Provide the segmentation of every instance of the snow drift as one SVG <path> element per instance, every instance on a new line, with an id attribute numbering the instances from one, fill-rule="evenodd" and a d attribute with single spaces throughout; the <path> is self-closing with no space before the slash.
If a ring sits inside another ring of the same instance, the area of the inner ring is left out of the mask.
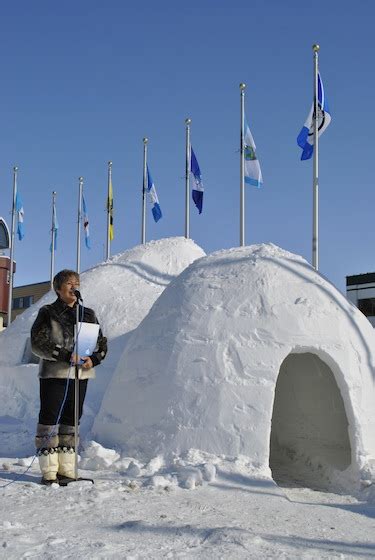
<path id="1" fill-rule="evenodd" d="M 192 262 L 206 253 L 192 241 L 181 237 L 151 241 L 114 256 L 107 262 L 102 263 L 81 274 L 81 292 L 84 298 L 84 304 L 95 309 L 103 330 L 109 341 L 109 351 L 106 360 L 97 369 L 97 379 L 89 384 L 81 432 L 86 433 L 91 425 L 109 381 L 126 344 L 126 340 L 130 332 L 135 329 L 170 281 Z M 2 455 L 12 455 L 32 451 L 33 443 L 30 434 L 34 433 L 38 409 L 38 382 L 37 377 L 38 365 L 27 363 L 31 356 L 28 344 L 31 327 L 41 306 L 55 300 L 56 296 L 53 290 L 19 316 L 0 336 L 0 447 Z"/>
<path id="2" fill-rule="evenodd" d="M 93 436 L 107 446 L 114 446 L 131 455 L 148 459 L 160 455 L 172 457 L 194 448 L 217 455 L 250 457 L 252 463 L 262 474 L 270 474 L 270 466 L 275 479 L 292 478 L 313 485 L 319 475 L 320 482 L 348 484 L 374 476 L 375 456 L 375 374 L 373 353 L 375 334 L 369 322 L 337 289 L 302 258 L 270 244 L 221 251 L 196 261 L 168 286 L 129 340 L 106 393 L 93 427 Z"/>

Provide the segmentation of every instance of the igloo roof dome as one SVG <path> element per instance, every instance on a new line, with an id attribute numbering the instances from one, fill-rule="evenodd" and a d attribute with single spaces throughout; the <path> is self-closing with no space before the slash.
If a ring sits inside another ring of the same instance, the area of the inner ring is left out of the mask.
<path id="1" fill-rule="evenodd" d="M 133 335 L 120 361 L 104 399 L 94 426 L 95 435 L 107 443 L 149 456 L 159 453 L 173 454 L 194 448 L 217 454 L 250 456 L 258 465 L 268 468 L 273 437 L 275 446 L 291 447 L 302 454 L 315 454 L 314 445 L 323 439 L 327 450 L 337 448 L 331 463 L 341 471 L 352 465 L 361 468 L 375 459 L 375 406 L 373 350 L 375 346 L 374 330 L 366 318 L 334 286 L 303 259 L 272 244 L 263 244 L 220 251 L 195 261 L 167 287 Z M 279 432 L 271 433 L 272 420 L 283 427 Z M 307 448 L 300 443 L 308 440 Z M 288 417 L 292 407 L 294 417 Z"/>

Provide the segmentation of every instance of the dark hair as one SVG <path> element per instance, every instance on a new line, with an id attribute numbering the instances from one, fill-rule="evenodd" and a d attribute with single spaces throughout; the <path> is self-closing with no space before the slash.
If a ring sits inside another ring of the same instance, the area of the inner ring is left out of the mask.
<path id="1" fill-rule="evenodd" d="M 73 277 L 77 280 L 80 281 L 79 274 L 75 271 L 67 269 L 63 269 L 54 276 L 53 283 L 53 288 L 57 294 L 57 290 L 60 290 L 63 283 L 65 283 L 69 278 Z"/>

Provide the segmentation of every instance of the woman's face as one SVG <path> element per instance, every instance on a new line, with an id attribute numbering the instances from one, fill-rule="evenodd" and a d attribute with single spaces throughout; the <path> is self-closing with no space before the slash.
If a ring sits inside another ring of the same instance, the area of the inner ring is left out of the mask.
<path id="1" fill-rule="evenodd" d="M 68 305 L 72 307 L 76 301 L 77 297 L 73 294 L 75 290 L 80 288 L 80 281 L 75 276 L 71 276 L 62 284 L 60 289 L 56 290 L 59 295 L 60 299 L 61 299 Z"/>

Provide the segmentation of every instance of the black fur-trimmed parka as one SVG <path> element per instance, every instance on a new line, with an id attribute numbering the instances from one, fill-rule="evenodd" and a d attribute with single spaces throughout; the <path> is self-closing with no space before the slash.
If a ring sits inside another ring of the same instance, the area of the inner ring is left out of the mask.
<path id="1" fill-rule="evenodd" d="M 70 307 L 58 297 L 55 302 L 41 308 L 31 330 L 31 345 L 33 353 L 40 358 L 39 377 L 44 378 L 68 378 L 70 368 L 74 376 L 74 368 L 70 367 L 70 361 L 74 346 L 74 328 L 76 320 L 76 306 Z M 99 365 L 106 355 L 107 351 L 107 341 L 100 328 L 96 348 L 90 357 L 94 366 Z M 79 321 L 99 324 L 93 310 L 79 305 Z M 80 379 L 95 378 L 95 369 L 80 369 Z"/>

